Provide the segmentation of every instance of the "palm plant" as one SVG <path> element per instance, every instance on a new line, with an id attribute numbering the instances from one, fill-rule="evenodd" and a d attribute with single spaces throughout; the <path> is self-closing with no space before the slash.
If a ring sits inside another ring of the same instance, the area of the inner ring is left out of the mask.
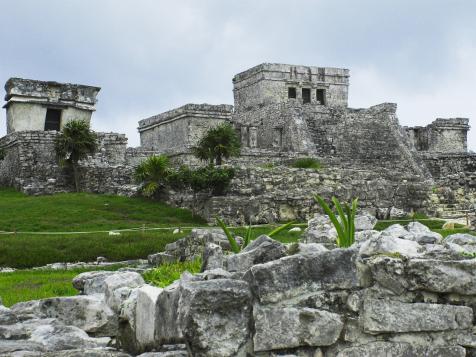
<path id="1" fill-rule="evenodd" d="M 55 149 L 56 155 L 61 165 L 67 165 L 72 168 L 75 188 L 78 193 L 80 189 L 79 184 L 79 167 L 78 162 L 95 153 L 98 148 L 98 142 L 97 135 L 89 127 L 88 123 L 82 120 L 73 120 L 66 123 L 61 131 L 55 139 Z"/>
<path id="2" fill-rule="evenodd" d="M 193 148 L 194 155 L 199 159 L 203 161 L 208 161 L 210 165 L 214 164 L 218 165 L 222 165 L 223 158 L 227 158 L 239 155 L 240 149 L 240 141 L 233 127 L 228 123 L 223 123 L 213 128 L 209 129 L 205 135 L 201 138 L 196 147 Z"/>
<path id="3" fill-rule="evenodd" d="M 316 194 L 315 199 L 319 204 L 330 219 L 337 232 L 337 246 L 343 248 L 350 247 L 355 241 L 355 218 L 358 202 L 357 198 L 353 199 L 351 205 L 344 203 L 344 208 L 335 197 L 331 199 L 337 212 L 337 216 L 332 210 L 322 197 Z"/>
<path id="4" fill-rule="evenodd" d="M 247 246 L 248 246 L 252 239 L 252 228 L 251 223 L 248 227 L 244 237 L 243 244 L 240 246 L 231 232 L 222 219 L 216 218 L 218 224 L 223 231 L 229 242 L 232 252 L 238 253 Z M 289 222 L 278 227 L 266 234 L 268 237 L 272 237 L 291 226 L 295 222 Z"/>
<path id="5" fill-rule="evenodd" d="M 171 171 L 169 159 L 166 155 L 153 155 L 142 161 L 135 169 L 135 180 L 142 185 L 142 193 L 147 197 L 151 197 L 162 189 L 166 185 L 167 178 Z"/>

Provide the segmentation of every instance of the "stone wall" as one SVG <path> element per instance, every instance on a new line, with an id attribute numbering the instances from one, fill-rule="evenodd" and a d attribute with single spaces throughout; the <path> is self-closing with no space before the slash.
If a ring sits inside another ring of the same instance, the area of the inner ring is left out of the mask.
<path id="1" fill-rule="evenodd" d="M 219 216 L 234 224 L 246 224 L 250 222 L 259 223 L 293 220 L 306 220 L 320 210 L 313 198 L 316 193 L 328 198 L 334 195 L 345 201 L 358 196 L 360 200 L 359 206 L 370 210 L 384 217 L 393 208 L 421 211 L 425 211 L 431 191 L 431 183 L 409 173 L 396 176 L 391 169 L 382 168 L 378 171 L 372 170 L 338 169 L 324 169 L 317 172 L 311 169 L 297 169 L 281 165 L 273 168 L 243 167 L 238 169 L 226 196 L 210 196 L 206 194 L 196 195 L 180 192 L 171 192 L 168 199 L 174 205 L 190 208 L 210 221 Z"/>
<path id="2" fill-rule="evenodd" d="M 450 153 L 463 153 L 467 152 L 467 133 L 469 129 L 469 119 L 465 118 L 455 118 L 445 119 L 439 118 L 425 127 L 405 127 L 413 147 L 418 151 L 424 151 Z"/>
<path id="3" fill-rule="evenodd" d="M 191 147 L 197 144 L 198 141 L 208 129 L 217 125 L 230 120 L 233 107 L 229 105 L 188 104 L 179 108 L 139 121 L 139 130 L 142 147 L 151 148 L 167 154 L 177 154 L 190 152 Z"/>
<path id="4" fill-rule="evenodd" d="M 67 169 L 58 165 L 54 148 L 54 141 L 57 133 L 50 131 L 25 131 L 10 134 L 0 139 L 0 148 L 4 148 L 6 152 L 6 157 L 0 161 L 0 185 L 9 186 L 30 194 L 48 194 L 73 190 L 71 174 Z M 127 139 L 124 134 L 108 133 L 98 133 L 99 143 L 99 151 L 93 156 L 80 162 L 80 185 L 85 191 L 103 193 L 118 193 L 124 190 L 124 185 L 132 184 L 132 174 L 133 166 L 141 159 L 150 155 L 150 151 L 127 149 Z"/>
<path id="5" fill-rule="evenodd" d="M 348 94 L 349 72 L 347 69 L 325 67 L 303 66 L 297 66 L 282 64 L 275 64 L 263 63 L 236 75 L 233 77 L 235 110 L 240 113 L 251 109 L 255 109 L 266 105 L 278 103 L 285 103 L 291 100 L 299 103 L 303 103 L 303 89 L 309 90 L 310 99 L 310 103 L 314 104 L 318 103 L 317 90 L 324 90 L 324 103 L 319 104 L 335 107 L 346 107 Z M 294 99 L 289 98 L 288 92 L 289 88 L 294 88 L 296 96 Z"/>

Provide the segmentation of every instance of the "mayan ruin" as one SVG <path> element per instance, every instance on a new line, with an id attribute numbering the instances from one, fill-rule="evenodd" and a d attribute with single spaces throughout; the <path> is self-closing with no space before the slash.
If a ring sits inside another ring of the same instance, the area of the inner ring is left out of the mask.
<path id="1" fill-rule="evenodd" d="M 0 2 L 1 18 L 0 82 L 4 87 L 0 132 L 0 357 L 476 357 L 476 104 L 474 97 L 476 78 L 476 3 L 401 0 L 397 2 L 301 0 L 273 0 L 226 2 L 215 0 L 28 1 Z"/>

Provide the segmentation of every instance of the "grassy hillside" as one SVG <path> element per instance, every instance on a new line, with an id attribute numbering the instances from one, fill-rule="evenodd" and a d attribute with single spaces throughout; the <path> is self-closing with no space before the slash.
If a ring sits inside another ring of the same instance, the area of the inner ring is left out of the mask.
<path id="1" fill-rule="evenodd" d="M 80 193 L 72 193 L 47 196 L 27 196 L 9 189 L 0 189 L 0 232 L 19 232 L 15 234 L 0 234 L 0 265 L 18 268 L 29 268 L 55 262 L 93 261 L 98 256 L 104 256 L 112 261 L 140 258 L 144 258 L 149 254 L 162 250 L 166 244 L 184 236 L 185 233 L 173 235 L 171 230 L 179 226 L 202 226 L 207 224 L 202 218 L 192 215 L 190 211 L 171 207 L 164 204 L 143 199 Z M 108 235 L 111 230 L 139 227 L 168 227 L 172 229 L 168 230 L 123 232 L 119 235 Z M 82 233 L 66 234 L 68 232 L 95 232 L 86 234 Z M 46 234 L 32 234 L 39 232 L 50 232 Z"/>
<path id="2" fill-rule="evenodd" d="M 63 232 L 108 230 L 139 227 L 143 225 L 156 227 L 161 226 L 180 225 L 202 225 L 206 223 L 202 218 L 192 216 L 190 211 L 171 207 L 159 202 L 155 202 L 141 198 L 131 198 L 115 196 L 80 193 L 69 193 L 46 196 L 28 196 L 10 189 L 0 189 L 0 231 L 42 231 Z"/>

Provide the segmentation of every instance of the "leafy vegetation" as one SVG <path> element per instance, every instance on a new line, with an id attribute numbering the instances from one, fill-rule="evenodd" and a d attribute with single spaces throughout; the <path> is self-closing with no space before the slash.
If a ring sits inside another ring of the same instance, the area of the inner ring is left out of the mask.
<path id="1" fill-rule="evenodd" d="M 78 163 L 79 161 L 96 152 L 98 148 L 98 141 L 97 136 L 89 127 L 88 123 L 82 120 L 73 120 L 66 123 L 60 133 L 56 138 L 55 143 L 55 151 L 60 164 L 65 165 L 71 168 L 73 173 L 74 183 L 76 191 L 80 193 Z"/>
<path id="2" fill-rule="evenodd" d="M 199 141 L 196 147 L 193 148 L 194 155 L 199 159 L 207 162 L 211 165 L 215 164 L 217 165 L 221 165 L 224 158 L 226 159 L 234 156 L 238 156 L 240 152 L 240 141 L 233 127 L 228 123 L 223 123 L 213 128 L 209 129 Z"/>
<path id="3" fill-rule="evenodd" d="M 304 157 L 306 158 L 300 158 L 296 160 L 292 163 L 292 167 L 298 168 L 313 169 L 317 171 L 318 170 L 322 168 L 321 164 L 317 159 L 309 157 Z"/>
<path id="4" fill-rule="evenodd" d="M 3 300 L 3 304 L 8 307 L 19 302 L 58 296 L 70 296 L 77 295 L 78 291 L 72 287 L 72 279 L 80 273 L 93 270 L 103 270 L 100 268 L 92 269 L 60 270 L 21 270 L 9 273 L 0 273 L 0 296 Z M 116 270 L 120 266 L 111 266 L 104 270 Z"/>
<path id="5" fill-rule="evenodd" d="M 144 196 L 148 197 L 152 197 L 163 189 L 168 181 L 168 176 L 170 175 L 171 171 L 169 159 L 166 155 L 152 155 L 140 163 L 135 170 L 135 181 L 141 184 L 141 190 Z"/>
<path id="6" fill-rule="evenodd" d="M 231 231 L 221 219 L 216 218 L 217 223 L 224 233 L 229 241 L 232 252 L 238 253 L 248 245 L 252 240 L 257 238 L 259 236 L 253 235 L 253 229 L 251 225 L 247 227 L 244 237 L 243 244 L 240 246 Z M 289 222 L 282 225 L 265 234 L 270 237 L 273 237 L 282 232 L 295 223 L 293 222 Z"/>
<path id="7" fill-rule="evenodd" d="M 168 178 L 168 181 L 171 187 L 178 189 L 191 189 L 195 192 L 207 191 L 207 190 L 216 195 L 221 195 L 225 193 L 235 173 L 234 169 L 230 167 L 220 167 L 208 166 L 195 169 L 191 169 L 186 166 L 182 166 L 178 170 L 171 173 Z"/>
<path id="8" fill-rule="evenodd" d="M 163 288 L 171 284 L 175 281 L 178 280 L 183 272 L 187 271 L 193 274 L 199 273 L 202 265 L 201 259 L 196 259 L 192 261 L 179 262 L 162 264 L 162 265 L 154 269 L 145 272 L 143 275 L 145 281 L 153 285 Z"/>
<path id="9" fill-rule="evenodd" d="M 0 161 L 4 159 L 6 155 L 6 151 L 2 148 L 0 148 Z"/>
<path id="10" fill-rule="evenodd" d="M 337 232 L 337 245 L 342 248 L 349 247 L 355 242 L 355 227 L 354 222 L 358 203 L 358 199 L 353 199 L 350 207 L 346 202 L 343 207 L 335 197 L 331 199 L 338 214 L 339 219 L 323 199 L 320 195 L 316 195 L 315 199 L 323 209 L 330 219 L 334 226 Z"/>

